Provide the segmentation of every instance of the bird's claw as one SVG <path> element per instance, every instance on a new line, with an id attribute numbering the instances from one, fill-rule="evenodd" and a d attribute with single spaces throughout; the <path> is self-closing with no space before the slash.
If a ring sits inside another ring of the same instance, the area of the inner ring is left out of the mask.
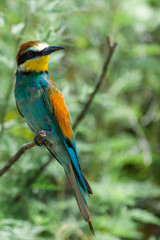
<path id="1" fill-rule="evenodd" d="M 41 146 L 44 144 L 46 136 L 46 132 L 43 130 L 42 130 L 35 136 L 34 141 L 36 145 Z"/>

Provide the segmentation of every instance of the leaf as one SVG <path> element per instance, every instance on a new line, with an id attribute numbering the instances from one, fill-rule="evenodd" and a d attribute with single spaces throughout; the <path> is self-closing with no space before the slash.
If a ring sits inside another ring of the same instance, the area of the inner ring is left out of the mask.
<path id="1" fill-rule="evenodd" d="M 24 27 L 25 25 L 25 23 L 23 22 L 20 23 L 15 25 L 14 24 L 11 28 L 11 33 L 12 35 L 16 35 L 20 33 Z"/>
<path id="2" fill-rule="evenodd" d="M 160 226 L 160 219 L 157 217 L 152 213 L 146 210 L 138 209 L 133 209 L 129 212 L 131 212 L 131 215 L 133 219 L 144 223 L 150 223 Z"/>

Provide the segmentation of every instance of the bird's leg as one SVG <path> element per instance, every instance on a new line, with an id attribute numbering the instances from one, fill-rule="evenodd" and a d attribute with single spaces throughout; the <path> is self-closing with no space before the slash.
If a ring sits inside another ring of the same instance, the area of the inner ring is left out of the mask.
<path id="1" fill-rule="evenodd" d="M 46 139 L 47 133 L 47 131 L 41 130 L 42 131 L 38 131 L 40 132 L 35 136 L 34 141 L 36 145 L 41 146 L 43 145 Z"/>

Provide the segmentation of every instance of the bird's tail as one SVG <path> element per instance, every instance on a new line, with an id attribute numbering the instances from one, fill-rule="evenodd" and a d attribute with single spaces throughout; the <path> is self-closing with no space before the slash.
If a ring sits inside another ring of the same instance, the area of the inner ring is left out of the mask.
<path id="1" fill-rule="evenodd" d="M 84 192 L 81 186 L 79 179 L 78 179 L 74 170 L 71 163 L 68 166 L 68 171 L 69 173 L 66 172 L 68 178 L 74 193 L 79 209 L 84 220 L 88 222 L 89 227 L 93 235 L 95 235 L 94 230 L 92 226 L 90 214 L 85 197 Z"/>

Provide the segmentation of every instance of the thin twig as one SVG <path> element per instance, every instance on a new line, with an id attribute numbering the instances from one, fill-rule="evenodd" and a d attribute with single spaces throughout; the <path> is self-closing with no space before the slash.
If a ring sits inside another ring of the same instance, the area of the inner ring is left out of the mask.
<path id="1" fill-rule="evenodd" d="M 106 74 L 113 54 L 116 46 L 117 46 L 117 44 L 116 42 L 112 44 L 109 36 L 107 36 L 107 43 L 109 48 L 109 52 L 106 57 L 106 59 L 103 66 L 102 71 L 100 75 L 99 79 L 94 89 L 89 98 L 85 104 L 82 110 L 76 119 L 74 124 L 73 125 L 73 129 L 75 129 L 80 122 L 85 117 L 86 113 L 92 102 L 94 97 L 95 97 L 96 94 L 104 80 Z"/>
<path id="2" fill-rule="evenodd" d="M 49 155 L 49 157 L 47 161 L 38 169 L 34 175 L 35 176 L 33 176 L 29 179 L 25 185 L 26 186 L 28 187 L 29 186 L 38 179 L 41 174 L 51 162 L 53 160 L 53 156 L 51 155 Z"/>
<path id="3" fill-rule="evenodd" d="M 14 156 L 9 160 L 7 162 L 4 167 L 0 170 L 0 176 L 1 176 L 7 172 L 11 167 L 22 155 L 23 154 L 28 150 L 34 147 L 35 145 L 36 147 L 36 145 L 35 141 L 31 141 L 33 142 L 30 142 L 26 144 L 22 145 L 22 146 Z M 43 140 L 46 136 L 45 132 L 44 131 L 40 131 L 38 135 L 36 137 L 36 141 L 41 142 L 43 142 Z"/>
<path id="4" fill-rule="evenodd" d="M 84 106 L 84 107 L 78 116 L 74 124 L 73 125 L 73 129 L 75 129 L 85 116 L 87 111 L 91 104 L 96 94 L 104 80 L 106 74 L 113 54 L 116 46 L 117 44 L 116 42 L 112 44 L 109 36 L 107 36 L 107 42 L 109 49 L 109 53 L 108 53 L 105 61 L 98 81 L 92 93 Z M 28 150 L 30 149 L 36 145 L 34 141 L 23 145 L 18 151 L 6 164 L 0 171 L 0 176 L 1 176 L 11 168 L 11 167 L 21 156 L 23 154 Z M 32 178 L 28 182 L 29 186 L 31 181 L 35 181 L 50 163 L 51 163 L 52 159 L 50 156 L 46 163 L 44 163 L 41 167 Z"/>
<path id="5" fill-rule="evenodd" d="M 30 142 L 26 144 L 22 145 L 22 146 L 14 156 L 9 160 L 8 161 L 4 167 L 0 170 L 0 176 L 1 176 L 11 168 L 11 167 L 21 156 L 23 154 L 28 150 L 34 147 L 35 146 L 35 142 L 33 141 L 31 142 Z"/>

